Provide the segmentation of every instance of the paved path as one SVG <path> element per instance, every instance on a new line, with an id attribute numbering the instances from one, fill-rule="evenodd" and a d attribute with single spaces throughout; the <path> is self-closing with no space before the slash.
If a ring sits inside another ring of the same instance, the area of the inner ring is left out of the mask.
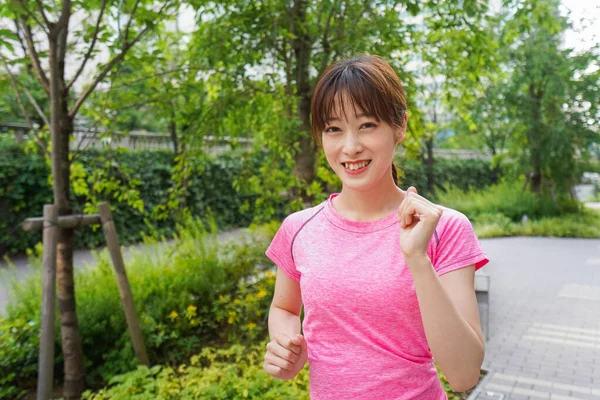
<path id="1" fill-rule="evenodd" d="M 482 240 L 482 246 L 492 261 L 480 271 L 491 276 L 490 305 L 490 338 L 487 344 L 484 367 L 492 372 L 484 391 L 477 399 L 520 399 L 600 399 L 600 240 L 541 238 L 506 238 L 500 239 Z"/>
<path id="2" fill-rule="evenodd" d="M 488 399 L 552 399 L 556 400 L 593 399 L 600 400 L 600 240 L 539 238 L 482 239 L 482 245 L 492 262 L 480 271 L 491 276 L 490 305 L 490 336 L 487 346 L 484 367 L 491 371 L 483 392 L 478 395 L 477 400 Z M 77 266 L 90 259 L 87 252 L 76 252 Z M 27 273 L 26 261 L 20 260 L 16 273 L 23 275 Z M 0 284 L 0 311 L 2 289 Z"/>

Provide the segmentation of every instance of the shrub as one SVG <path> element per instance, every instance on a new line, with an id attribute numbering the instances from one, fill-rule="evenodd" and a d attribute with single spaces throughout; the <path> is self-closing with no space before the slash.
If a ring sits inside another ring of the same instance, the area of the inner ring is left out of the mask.
<path id="1" fill-rule="evenodd" d="M 581 208 L 576 201 L 563 201 L 557 202 L 552 199 L 522 189 L 522 183 L 515 181 L 511 182 L 504 182 L 490 187 L 485 190 L 471 190 L 464 192 L 456 188 L 448 188 L 445 193 L 439 193 L 436 199 L 438 203 L 462 212 L 475 221 L 480 217 L 485 219 L 492 215 L 502 214 L 513 222 L 520 221 L 525 214 L 530 219 L 539 219 L 543 217 L 553 217 L 560 214 L 579 212 Z"/>
<path id="2" fill-rule="evenodd" d="M 199 354 L 191 358 L 189 365 L 181 365 L 177 367 L 157 366 L 152 368 L 140 367 L 135 371 L 111 379 L 111 386 L 96 393 L 87 392 L 83 394 L 83 399 L 94 400 L 111 399 L 115 400 L 126 399 L 152 400 L 157 399 L 181 400 L 188 399 L 239 400 L 245 399 L 268 400 L 298 400 L 309 399 L 308 369 L 306 367 L 293 381 L 283 381 L 274 379 L 262 371 L 262 363 L 266 342 L 247 347 L 237 344 L 225 349 L 206 348 Z"/>
<path id="3" fill-rule="evenodd" d="M 135 303 L 140 317 L 147 349 L 152 363 L 168 363 L 198 351 L 205 346 L 222 344 L 228 341 L 247 343 L 264 336 L 266 329 L 266 315 L 272 297 L 274 278 L 266 269 L 266 237 L 256 234 L 250 239 L 238 239 L 234 242 L 219 243 L 214 233 L 207 233 L 200 221 L 196 220 L 178 228 L 175 241 L 157 243 L 150 240 L 133 253 L 126 263 Z M 107 252 L 96 253 L 97 266 L 76 271 L 75 281 L 78 318 L 86 364 L 86 377 L 92 388 L 102 385 L 112 376 L 134 369 L 136 365 L 114 275 Z M 0 343 L 0 354 L 15 351 L 14 356 L 1 358 L 0 376 L 7 376 L 14 371 L 22 371 L 9 384 L 27 385 L 27 379 L 34 378 L 37 359 L 29 353 L 37 354 L 37 339 L 40 326 L 30 321 L 38 319 L 41 295 L 40 272 L 24 281 L 15 283 L 13 289 L 19 301 L 7 304 L 7 318 L 2 323 L 13 326 L 22 320 L 27 330 L 13 330 L 5 334 L 13 339 L 4 338 Z M 18 340 L 26 342 L 29 349 L 5 347 Z M 60 371 L 60 351 L 56 351 L 56 372 Z M 60 346 L 60 335 L 56 335 L 56 346 Z"/>
<path id="4" fill-rule="evenodd" d="M 110 201 L 122 244 L 137 242 L 142 239 L 142 233 L 152 230 L 158 234 L 169 236 L 174 233 L 177 220 L 172 214 L 165 219 L 157 219 L 153 213 L 154 209 L 167 201 L 172 182 L 174 159 L 171 151 L 103 151 L 92 149 L 79 153 L 76 172 L 83 177 L 78 180 L 77 185 L 92 186 L 98 183 L 95 174 L 113 178 L 113 184 L 139 192 L 139 197 L 143 204 L 143 211 L 138 210 L 128 204 L 126 197 L 116 199 L 106 193 L 95 193 L 95 197 Z M 0 149 L 0 254 L 22 252 L 41 241 L 41 232 L 26 232 L 20 227 L 24 219 L 41 215 L 44 204 L 52 203 L 52 191 L 49 181 L 50 169 L 41 155 L 26 152 L 21 146 L 1 144 Z M 192 216 L 208 222 L 208 215 L 212 216 L 219 228 L 246 226 L 253 220 L 253 194 L 239 194 L 232 186 L 234 178 L 241 170 L 250 168 L 245 163 L 256 163 L 255 159 L 248 155 L 246 162 L 235 152 L 221 154 L 217 157 L 206 156 L 195 158 L 185 202 Z M 97 228 L 76 229 L 76 247 L 94 247 L 105 243 L 102 230 Z M 85 206 L 85 198 L 73 196 L 71 200 L 74 212 L 82 212 Z M 245 204 L 249 205 L 243 212 L 239 209 Z"/>

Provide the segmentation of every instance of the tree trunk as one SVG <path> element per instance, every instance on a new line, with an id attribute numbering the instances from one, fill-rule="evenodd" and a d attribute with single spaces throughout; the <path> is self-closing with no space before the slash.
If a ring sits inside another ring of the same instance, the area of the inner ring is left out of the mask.
<path id="1" fill-rule="evenodd" d="M 541 162 L 542 152 L 544 147 L 542 141 L 543 134 L 542 129 L 542 115 L 541 104 L 543 93 L 539 88 L 537 91 L 534 84 L 530 84 L 529 91 L 532 103 L 532 125 L 529 132 L 529 143 L 531 162 L 532 171 L 529 175 L 529 179 L 530 187 L 533 192 L 539 192 L 541 188 L 543 178 L 542 173 Z"/>
<path id="2" fill-rule="evenodd" d="M 64 362 L 64 386 L 63 397 L 68 400 L 80 398 L 84 385 L 84 373 L 82 345 L 77 320 L 73 273 L 73 251 L 74 229 L 59 229 L 57 243 L 57 281 L 58 287 L 57 294 L 59 306 L 62 347 Z M 57 207 L 59 216 L 64 215 L 70 215 L 72 211 L 70 203 L 70 174 L 69 143 L 73 128 L 73 121 L 68 112 L 68 95 L 64 80 L 64 60 L 60 56 L 59 46 L 60 40 L 50 34 L 49 49 L 51 124 L 52 130 L 52 171 L 54 198 L 54 203 Z"/>
<path id="3" fill-rule="evenodd" d="M 170 117 L 169 130 L 175 155 L 179 155 L 179 147 L 177 133 L 177 128 L 175 120 L 175 115 L 173 111 L 171 111 Z"/>
<path id="4" fill-rule="evenodd" d="M 311 132 L 310 115 L 311 93 L 309 69 L 312 46 L 311 39 L 307 29 L 306 16 L 307 0 L 297 0 L 294 4 L 292 10 L 292 18 L 293 22 L 292 31 L 296 37 L 292 42 L 292 48 L 294 52 L 296 60 L 296 93 L 298 100 L 297 115 L 301 123 L 300 129 L 301 133 L 299 142 L 300 148 L 299 152 L 295 154 L 295 164 L 294 173 L 303 183 L 310 184 L 316 175 L 316 146 L 310 133 Z M 301 193 L 304 203 L 309 204 L 311 200 L 305 193 Z"/>
<path id="5" fill-rule="evenodd" d="M 427 156 L 422 157 L 425 165 L 427 182 L 427 196 L 433 195 L 435 190 L 435 182 L 434 163 L 435 163 L 433 151 L 434 142 L 434 138 L 430 137 L 425 140 L 425 148 Z"/>

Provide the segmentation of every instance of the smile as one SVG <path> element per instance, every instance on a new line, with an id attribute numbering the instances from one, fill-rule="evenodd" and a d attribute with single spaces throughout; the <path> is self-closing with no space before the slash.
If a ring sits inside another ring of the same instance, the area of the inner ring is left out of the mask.
<path id="1" fill-rule="evenodd" d="M 362 160 L 364 161 L 354 162 L 350 162 L 342 163 L 342 164 L 347 171 L 357 171 L 362 170 L 371 163 L 371 160 Z"/>

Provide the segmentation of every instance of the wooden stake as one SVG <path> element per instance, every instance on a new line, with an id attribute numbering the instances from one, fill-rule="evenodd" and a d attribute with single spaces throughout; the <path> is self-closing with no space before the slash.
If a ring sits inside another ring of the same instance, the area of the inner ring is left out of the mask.
<path id="1" fill-rule="evenodd" d="M 40 343 L 37 400 L 47 400 L 52 397 L 54 368 L 55 326 L 56 267 L 57 227 L 57 208 L 53 205 L 45 205 L 43 215 L 43 285 L 41 313 L 41 322 Z"/>
<path id="2" fill-rule="evenodd" d="M 58 217 L 57 224 L 58 228 L 63 229 L 73 229 L 79 227 L 87 226 L 101 223 L 100 215 L 96 214 L 88 215 L 82 214 L 77 215 L 67 215 Z M 25 231 L 41 230 L 43 226 L 44 218 L 34 217 L 36 218 L 29 218 L 25 219 L 22 226 Z"/>
<path id="3" fill-rule="evenodd" d="M 143 365 L 149 365 L 149 362 L 145 347 L 138 315 L 135 309 L 134 303 L 124 264 L 115 226 L 109 206 L 106 202 L 98 205 L 103 228 L 117 279 L 119 292 L 124 309 L 127 323 L 132 341 L 137 360 Z"/>

